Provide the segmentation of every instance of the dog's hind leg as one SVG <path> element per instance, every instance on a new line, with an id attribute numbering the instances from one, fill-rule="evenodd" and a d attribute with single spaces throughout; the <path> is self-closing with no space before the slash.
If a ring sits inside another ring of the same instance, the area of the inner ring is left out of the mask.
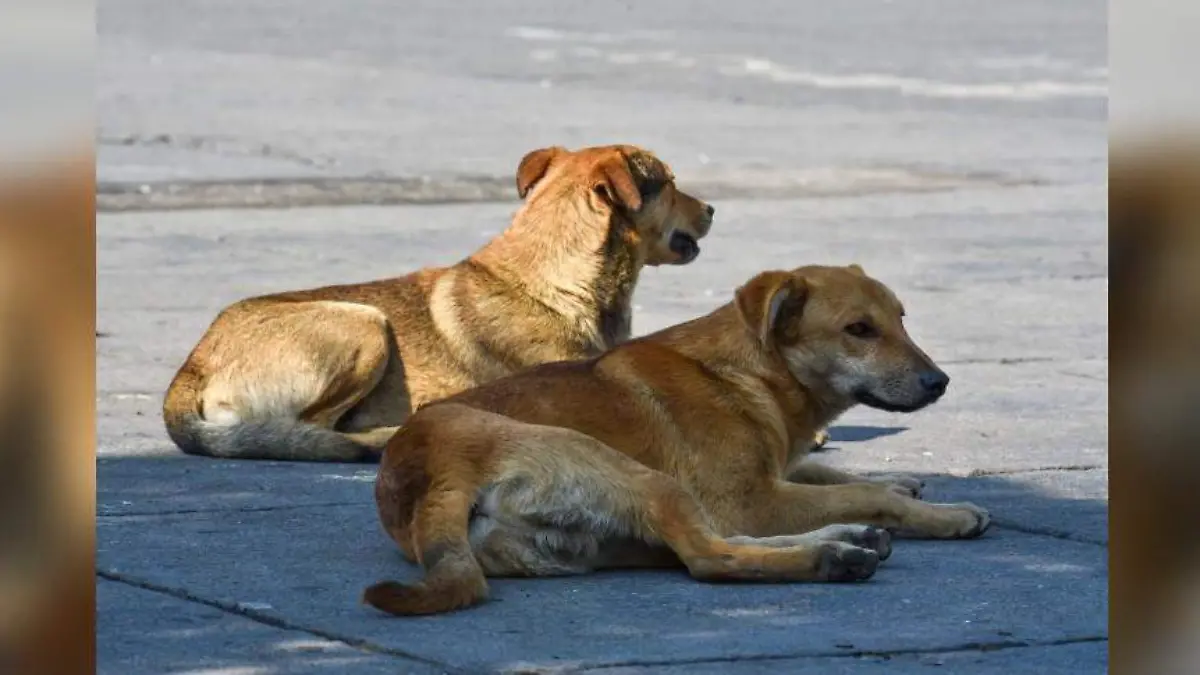
<path id="1" fill-rule="evenodd" d="M 446 612 L 467 607 L 485 600 L 488 595 L 488 588 L 483 571 L 472 550 L 468 532 L 469 516 L 474 496 L 464 490 L 449 488 L 423 494 L 411 524 L 413 552 L 425 570 L 425 577 L 417 583 L 407 584 L 394 581 L 381 581 L 364 590 L 363 602 L 385 612 L 396 615 L 422 615 Z"/>
<path id="2" fill-rule="evenodd" d="M 565 429 L 525 424 L 502 418 L 506 441 L 498 478 L 479 501 L 478 508 L 487 515 L 506 522 L 519 521 L 529 528 L 555 534 L 538 538 L 545 548 L 538 554 L 550 554 L 557 562 L 588 568 L 667 564 L 664 556 L 656 554 L 613 559 L 612 546 L 627 547 L 630 539 L 669 549 L 695 578 L 703 580 L 812 581 L 843 581 L 865 579 L 873 574 L 879 559 L 877 552 L 837 540 L 807 540 L 785 547 L 732 543 L 715 532 L 699 502 L 673 478 L 647 467 L 587 435 Z"/>
<path id="3" fill-rule="evenodd" d="M 220 316 L 189 358 L 168 391 L 163 412 L 171 438 L 187 453 L 222 457 L 293 460 L 350 461 L 371 458 L 373 446 L 362 441 L 385 443 L 387 437 L 363 439 L 348 436 L 333 429 L 339 419 L 377 386 L 393 356 L 389 326 L 382 312 L 369 306 L 342 302 L 316 301 L 293 303 L 235 305 Z"/>

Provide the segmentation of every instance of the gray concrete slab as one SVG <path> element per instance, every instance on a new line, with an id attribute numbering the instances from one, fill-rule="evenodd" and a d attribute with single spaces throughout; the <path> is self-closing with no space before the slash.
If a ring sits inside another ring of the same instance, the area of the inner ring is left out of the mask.
<path id="1" fill-rule="evenodd" d="M 293 508 L 304 509 L 320 505 L 372 505 L 376 467 L 367 465 L 272 462 L 244 462 L 195 458 L 176 453 L 175 458 L 141 457 L 103 457 L 97 460 L 97 514 L 104 516 L 118 516 L 205 512 L 229 512 Z"/>
<path id="2" fill-rule="evenodd" d="M 628 6 L 608 3 L 476 2 L 468 6 L 355 0 L 337 3 L 246 0 L 200 1 L 109 0 L 100 5 L 97 101 L 100 181 L 299 175 L 509 175 L 520 155 L 532 147 L 620 139 L 662 150 L 684 175 L 723 177 L 741 183 L 808 175 L 807 171 L 869 166 L 899 170 L 917 163 L 963 173 L 983 170 L 1072 182 L 1103 180 L 1106 162 L 1106 14 L 1097 2 L 964 2 L 948 5 L 933 0 L 899 3 L 762 0 Z"/>
<path id="3" fill-rule="evenodd" d="M 1077 675 L 1106 673 L 1108 669 L 1107 642 L 1086 643 L 983 652 L 972 650 L 915 655 L 820 657 L 796 659 L 778 659 L 655 666 L 640 665 L 597 669 L 588 672 L 607 675 L 723 675 L 730 673 L 749 675 L 784 673 L 819 673 L 823 675 L 864 675 L 880 673 L 895 674 L 942 672 L 962 673 L 967 672 L 980 675 L 1010 675 L 1014 673 L 1030 672 L 1042 675 Z"/>
<path id="4" fill-rule="evenodd" d="M 956 479 L 943 476 L 925 477 L 929 494 L 949 502 L 971 500 L 987 506 L 995 516 L 996 525 L 1021 531 L 1101 544 L 1108 544 L 1108 470 L 1056 470 L 980 476 L 969 479 Z"/>
<path id="5" fill-rule="evenodd" d="M 340 675 L 344 673 L 433 675 L 445 671 L 426 663 L 393 655 L 381 655 L 307 633 L 270 626 L 228 611 L 115 581 L 100 580 L 97 587 L 97 603 L 103 609 L 97 620 L 97 672 L 104 675 L 128 675 L 132 673 L 153 673 L 157 675 L 209 674 L 238 675 Z"/>
<path id="6" fill-rule="evenodd" d="M 356 603 L 363 586 L 384 578 L 412 579 L 414 574 L 379 528 L 372 504 L 364 500 L 352 505 L 258 511 L 249 510 L 100 517 L 97 562 L 102 570 L 129 580 L 149 582 L 225 603 L 248 603 L 294 624 L 467 668 L 502 669 L 517 663 L 596 665 L 612 662 L 835 654 L 839 643 L 874 652 L 957 648 L 978 643 L 1045 642 L 1100 637 L 1106 634 L 1107 553 L 1104 547 L 999 530 L 972 542 L 902 542 L 874 579 L 861 585 L 705 585 L 673 572 L 603 574 L 569 579 L 493 580 L 493 601 L 472 611 L 407 621 L 383 616 Z"/>

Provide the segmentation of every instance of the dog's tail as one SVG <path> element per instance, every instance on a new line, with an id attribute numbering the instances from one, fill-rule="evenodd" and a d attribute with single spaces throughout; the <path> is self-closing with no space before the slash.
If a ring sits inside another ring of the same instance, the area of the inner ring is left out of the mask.
<path id="1" fill-rule="evenodd" d="M 168 435 L 184 453 L 219 458 L 300 461 L 355 462 L 378 458 L 378 451 L 336 431 L 293 419 L 277 417 L 238 421 L 226 424 L 213 422 L 203 419 L 199 401 L 201 377 L 185 364 L 172 382 L 164 399 L 163 416 Z"/>
<path id="2" fill-rule="evenodd" d="M 394 581 L 382 581 L 367 588 L 361 597 L 364 603 L 393 615 L 425 615 L 452 611 L 480 603 L 488 597 L 488 588 L 482 568 L 472 552 L 467 532 L 473 498 L 462 493 L 448 491 L 425 496 L 414 520 L 420 525 L 412 528 L 419 540 L 415 542 L 425 574 L 422 581 L 409 585 Z"/>

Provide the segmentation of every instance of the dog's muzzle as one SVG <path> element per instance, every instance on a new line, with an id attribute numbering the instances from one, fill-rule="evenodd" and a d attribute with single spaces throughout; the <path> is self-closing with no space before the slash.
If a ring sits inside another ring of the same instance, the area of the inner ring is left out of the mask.
<path id="1" fill-rule="evenodd" d="M 687 233 L 680 231 L 676 231 L 671 234 L 669 242 L 669 249 L 679 257 L 675 264 L 686 264 L 691 262 L 700 254 L 700 248 L 697 239 L 693 236 Z"/>

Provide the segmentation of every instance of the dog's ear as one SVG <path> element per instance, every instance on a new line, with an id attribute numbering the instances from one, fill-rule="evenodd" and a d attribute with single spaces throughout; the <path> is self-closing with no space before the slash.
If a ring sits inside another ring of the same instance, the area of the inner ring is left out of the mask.
<path id="1" fill-rule="evenodd" d="M 781 317 L 790 316 L 802 309 L 807 293 L 807 287 L 803 279 L 796 277 L 793 273 L 782 271 L 767 271 L 759 274 L 738 289 L 735 296 L 735 300 L 739 313 L 746 324 L 765 344 L 770 342 Z"/>
<path id="2" fill-rule="evenodd" d="M 533 186 L 544 176 L 555 158 L 568 152 L 563 146 L 553 146 L 532 151 L 524 156 L 518 166 L 516 174 L 516 185 L 519 198 L 524 199 Z"/>
<path id="3" fill-rule="evenodd" d="M 628 162 L 623 155 L 615 154 L 597 165 L 594 171 L 593 182 L 593 189 L 614 207 L 619 207 L 634 213 L 638 212 L 642 206 L 642 197 L 636 181 L 632 173 Z"/>
<path id="4" fill-rule="evenodd" d="M 854 263 L 847 266 L 849 270 L 863 277 L 867 276 L 864 269 L 858 264 Z"/>

